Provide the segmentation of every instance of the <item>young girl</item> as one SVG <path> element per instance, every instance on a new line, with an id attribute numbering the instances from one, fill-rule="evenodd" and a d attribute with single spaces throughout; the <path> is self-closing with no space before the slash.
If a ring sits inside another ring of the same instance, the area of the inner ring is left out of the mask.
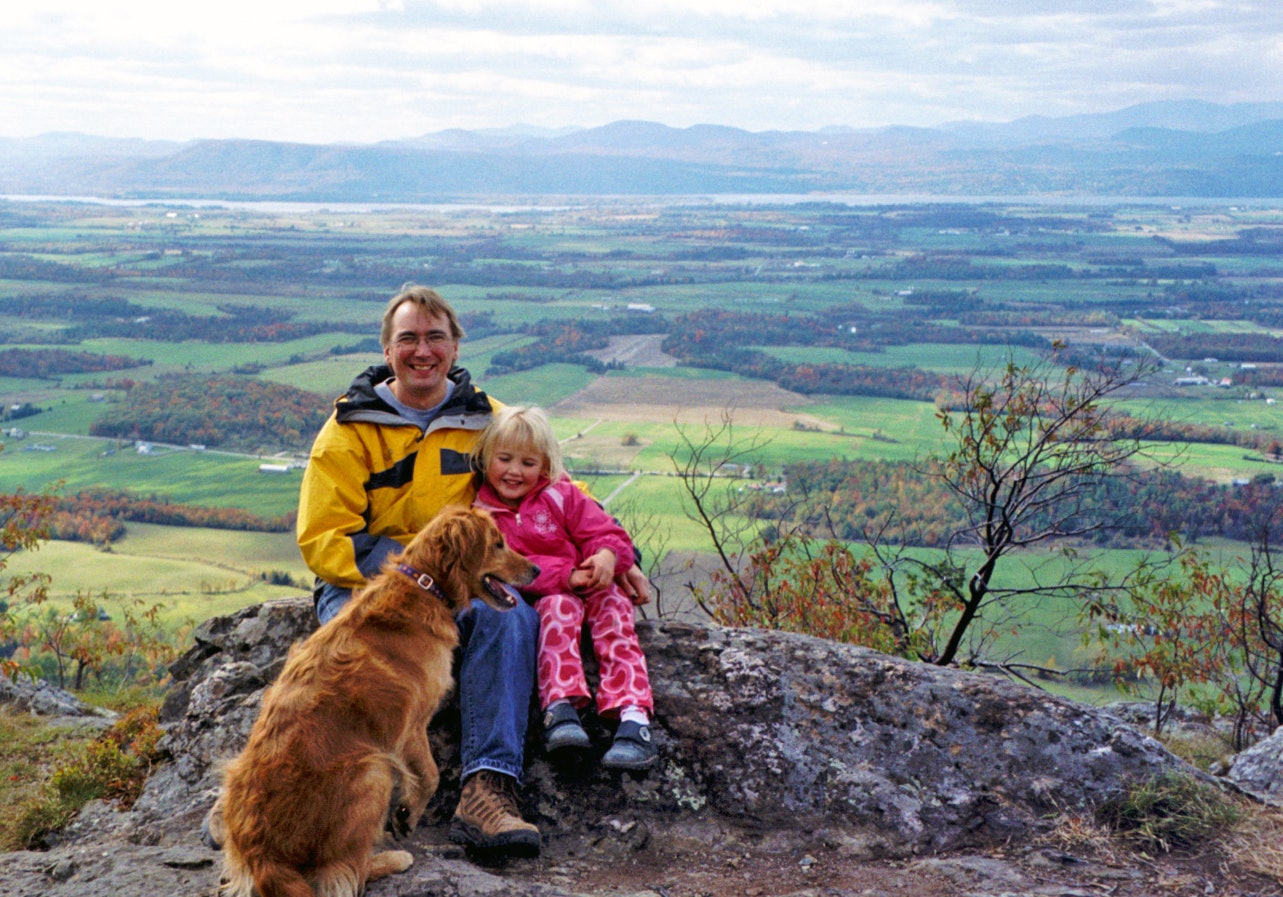
<path id="1" fill-rule="evenodd" d="M 548 750 L 590 746 L 577 711 L 592 701 L 580 654 L 580 633 L 586 618 L 601 675 L 595 704 L 600 717 L 620 719 L 612 745 L 601 762 L 611 769 L 647 770 L 658 758 L 648 724 L 654 705 L 645 660 L 635 633 L 633 603 L 614 582 L 634 563 L 634 547 L 626 532 L 604 510 L 570 481 L 563 468 L 558 444 L 546 414 L 536 407 L 508 406 L 498 412 L 473 449 L 483 478 L 474 504 L 490 512 L 510 546 L 540 566 L 540 575 L 522 591 L 540 616 L 537 679 Z"/>

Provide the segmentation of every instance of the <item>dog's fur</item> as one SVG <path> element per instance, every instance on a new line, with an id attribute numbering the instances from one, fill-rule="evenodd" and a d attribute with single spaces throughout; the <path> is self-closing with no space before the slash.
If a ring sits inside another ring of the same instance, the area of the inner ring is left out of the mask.
<path id="1" fill-rule="evenodd" d="M 452 655 L 459 638 L 453 615 L 477 595 L 501 610 L 513 607 L 513 596 L 494 581 L 527 585 L 538 568 L 509 549 L 484 511 L 455 507 L 442 512 L 330 621 L 292 649 L 280 676 L 267 692 L 245 750 L 226 767 L 223 792 L 206 820 L 206 837 L 224 850 L 224 895 L 274 897 L 356 897 L 368 881 L 408 869 L 413 859 L 405 850 L 373 852 L 385 829 L 400 837 L 415 828 L 440 779 L 426 733 L 429 721 L 452 686 Z M 431 575 L 447 599 L 443 602 L 394 567 L 399 562 Z"/>

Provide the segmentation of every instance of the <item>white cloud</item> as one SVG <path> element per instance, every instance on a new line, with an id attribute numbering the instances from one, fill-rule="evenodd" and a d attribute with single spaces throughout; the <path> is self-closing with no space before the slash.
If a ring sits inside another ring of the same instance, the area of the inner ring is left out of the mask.
<path id="1" fill-rule="evenodd" d="M 499 127 L 520 121 L 552 127 L 601 124 L 623 118 L 656 120 L 677 126 L 711 122 L 757 130 L 931 123 L 968 118 L 999 120 L 1027 115 L 1101 111 L 1152 99 L 1273 100 L 1283 96 L 1283 16 L 1274 0 L 865 0 L 351 0 L 226 0 L 211 5 L 148 1 L 9 0 L 0 10 L 0 136 L 59 130 L 179 139 L 206 136 L 372 141 L 455 127 Z"/>

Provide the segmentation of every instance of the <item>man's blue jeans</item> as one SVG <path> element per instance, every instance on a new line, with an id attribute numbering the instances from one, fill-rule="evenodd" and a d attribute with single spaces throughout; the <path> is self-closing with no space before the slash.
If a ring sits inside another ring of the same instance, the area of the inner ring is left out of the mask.
<path id="1" fill-rule="evenodd" d="M 534 690 L 539 619 L 534 609 L 523 601 L 510 611 L 499 611 L 475 598 L 471 607 L 457 616 L 462 651 L 458 684 L 461 715 L 462 779 L 482 769 L 494 770 L 521 781 L 524 767 L 524 749 L 530 705 Z M 323 583 L 316 593 L 317 618 L 323 623 L 334 617 L 351 596 L 351 591 Z"/>

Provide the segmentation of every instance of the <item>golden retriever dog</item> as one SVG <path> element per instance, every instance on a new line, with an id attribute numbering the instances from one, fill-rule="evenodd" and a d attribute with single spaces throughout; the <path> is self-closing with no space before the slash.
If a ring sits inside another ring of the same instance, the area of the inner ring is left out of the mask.
<path id="1" fill-rule="evenodd" d="M 357 594 L 339 614 L 292 649 L 276 682 L 268 689 L 244 751 L 225 769 L 223 793 L 206 820 L 207 839 L 224 851 L 223 893 L 232 897 L 312 897 L 357 897 L 369 881 L 409 868 L 413 857 L 404 850 L 374 851 L 386 830 L 399 837 L 412 831 L 440 782 L 427 734 L 427 725 L 452 686 L 452 654 L 459 641 L 454 615 L 478 595 L 499 610 L 512 609 L 519 597 L 505 584 L 524 585 L 532 581 L 539 568 L 509 548 L 485 511 L 451 507 L 437 516 Z"/>

